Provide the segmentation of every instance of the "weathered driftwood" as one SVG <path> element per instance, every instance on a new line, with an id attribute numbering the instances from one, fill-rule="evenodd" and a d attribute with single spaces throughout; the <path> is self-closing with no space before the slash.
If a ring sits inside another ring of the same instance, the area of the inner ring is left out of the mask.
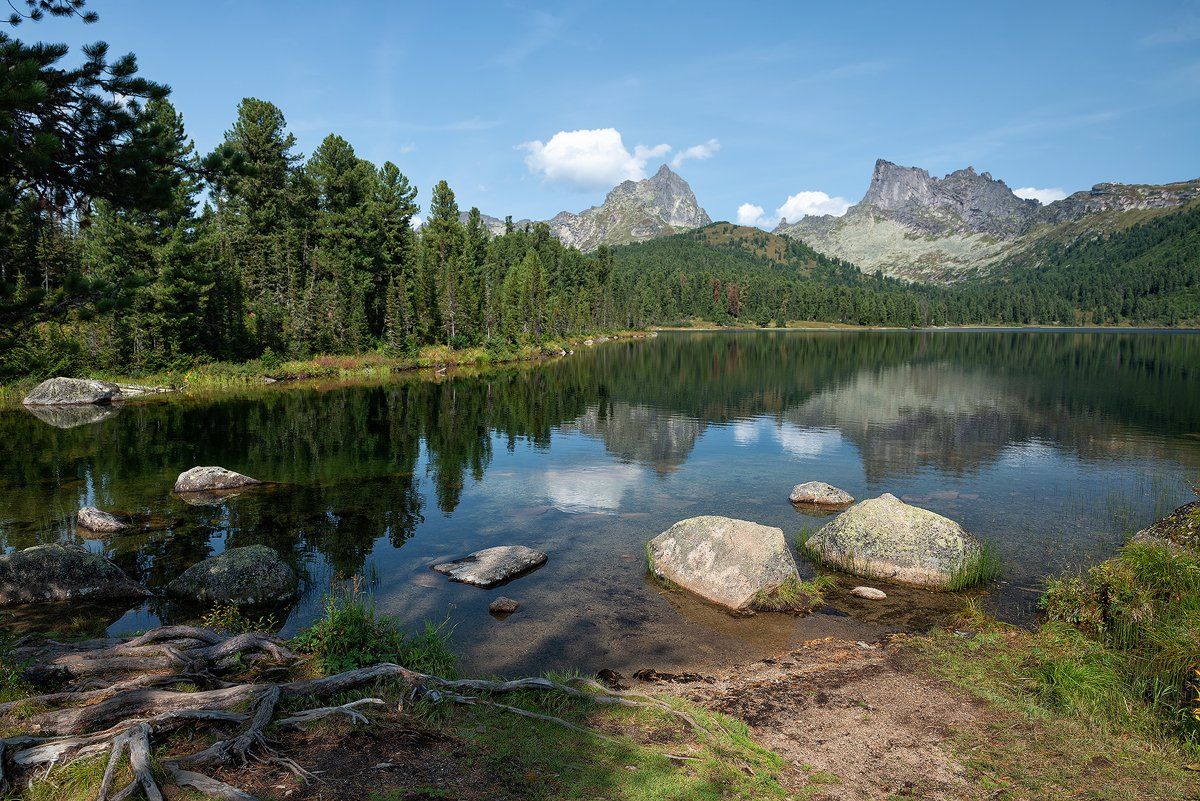
<path id="1" fill-rule="evenodd" d="M 705 731 L 691 717 L 656 699 L 615 691 L 587 679 L 565 685 L 538 677 L 496 682 L 476 679 L 449 680 L 387 662 L 324 677 L 281 682 L 264 681 L 262 677 L 299 660 L 279 638 L 260 633 L 227 636 L 205 628 L 168 625 L 126 641 L 102 640 L 73 644 L 53 642 L 19 648 L 29 679 L 63 683 L 57 691 L 0 706 L 0 717 L 11 717 L 23 708 L 46 708 L 19 721 L 24 733 L 0 740 L 0 792 L 42 781 L 54 768 L 106 753 L 108 758 L 98 792 L 98 801 L 120 801 L 138 796 L 154 801 L 163 798 L 149 765 L 153 743 L 183 726 L 241 727 L 196 753 L 174 757 L 164 765 L 175 783 L 225 801 L 246 801 L 253 796 L 195 770 L 256 761 L 280 765 L 302 777 L 312 776 L 300 764 L 276 751 L 267 737 L 271 727 L 297 727 L 331 715 L 344 715 L 356 724 L 369 722 L 359 707 L 384 704 L 380 698 L 365 698 L 344 704 L 303 709 L 275 719 L 281 703 L 303 703 L 382 682 L 399 682 L 412 688 L 412 696 L 463 704 L 479 704 L 612 739 L 566 720 L 487 700 L 477 695 L 533 691 L 556 692 L 596 703 L 657 710 L 683 720 L 699 732 Z M 132 779 L 123 788 L 114 788 L 125 764 Z M 186 681 L 196 689 L 177 687 Z"/>

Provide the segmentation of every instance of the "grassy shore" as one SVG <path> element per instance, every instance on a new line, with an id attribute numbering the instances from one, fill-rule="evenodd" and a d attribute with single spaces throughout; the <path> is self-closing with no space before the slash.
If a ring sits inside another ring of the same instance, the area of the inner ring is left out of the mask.
<path id="1" fill-rule="evenodd" d="M 201 364 L 185 369 L 143 373 L 117 373 L 109 371 L 89 371 L 79 377 L 165 388 L 193 393 L 213 392 L 261 385 L 265 382 L 316 379 L 332 380 L 382 377 L 416 370 L 455 367 L 475 367 L 542 360 L 559 356 L 564 352 L 586 346 L 586 342 L 645 337 L 650 335 L 640 331 L 620 331 L 552 340 L 536 344 L 455 349 L 448 346 L 428 346 L 411 355 L 392 355 L 376 352 L 353 355 L 321 355 L 301 360 L 285 360 L 269 357 L 240 362 L 216 362 Z M 41 376 L 0 385 L 0 408 L 11 408 L 18 405 L 31 388 L 47 376 Z"/>

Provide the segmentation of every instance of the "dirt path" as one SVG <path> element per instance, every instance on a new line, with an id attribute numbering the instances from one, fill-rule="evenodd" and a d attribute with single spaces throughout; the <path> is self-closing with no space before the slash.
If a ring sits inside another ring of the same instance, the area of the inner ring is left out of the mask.
<path id="1" fill-rule="evenodd" d="M 791 653 L 736 668 L 726 675 L 684 682 L 636 682 L 637 686 L 673 692 L 746 722 L 756 741 L 780 754 L 789 765 L 789 778 L 797 789 L 816 784 L 821 786 L 814 799 L 855 801 L 898 798 L 955 799 L 970 795 L 970 782 L 949 752 L 953 730 L 983 726 L 989 714 L 984 707 L 932 678 L 919 674 L 900 643 L 861 644 L 832 638 L 809 642 Z"/>

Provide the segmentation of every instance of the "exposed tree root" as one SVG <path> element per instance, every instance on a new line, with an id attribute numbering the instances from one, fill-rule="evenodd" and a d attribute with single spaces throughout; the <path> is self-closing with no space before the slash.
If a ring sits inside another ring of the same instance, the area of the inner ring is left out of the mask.
<path id="1" fill-rule="evenodd" d="M 502 695 L 517 692 L 554 692 L 600 704 L 655 710 L 676 717 L 703 735 L 707 731 L 689 716 L 656 699 L 611 690 L 588 679 L 565 684 L 534 677 L 501 682 L 473 679 L 451 680 L 384 663 L 324 677 L 277 683 L 260 679 L 271 671 L 289 667 L 298 660 L 280 639 L 260 633 L 226 636 L 204 628 L 167 625 L 127 641 L 101 640 L 73 644 L 53 643 L 19 648 L 30 681 L 62 685 L 55 691 L 0 706 L 0 716 L 18 724 L 25 732 L 0 741 L 0 793 L 41 781 L 56 767 L 108 752 L 108 759 L 98 791 L 98 801 L 121 801 L 139 796 L 154 801 L 163 797 L 151 769 L 151 748 L 185 725 L 218 731 L 221 727 L 241 727 L 193 754 L 174 755 L 164 764 L 174 783 L 224 801 L 246 801 L 253 796 L 191 768 L 207 769 L 256 761 L 280 765 L 306 780 L 314 776 L 298 763 L 277 752 L 267 737 L 271 727 L 299 727 L 328 716 L 343 715 L 355 724 L 369 722 L 360 707 L 385 703 L 381 698 L 365 698 L 340 705 L 318 706 L 276 717 L 280 704 L 301 704 L 381 682 L 395 682 L 410 687 L 414 698 L 487 706 L 609 740 L 615 738 L 559 718 L 480 698 L 479 694 Z M 126 763 L 133 780 L 121 789 L 113 788 Z M 29 708 L 41 709 L 17 721 L 14 717 Z M 184 682 L 196 688 L 176 688 Z"/>

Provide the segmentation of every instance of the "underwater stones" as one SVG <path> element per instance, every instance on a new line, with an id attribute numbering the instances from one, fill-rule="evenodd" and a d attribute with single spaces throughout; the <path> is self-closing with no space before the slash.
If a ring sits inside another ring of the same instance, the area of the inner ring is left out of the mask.
<path id="1" fill-rule="evenodd" d="M 716 516 L 701 516 L 680 521 L 648 543 L 647 550 L 650 570 L 660 579 L 681 587 L 709 601 L 733 610 L 749 610 L 760 593 L 771 594 L 789 581 L 799 581 L 796 564 L 781 529 L 741 520 Z"/>
<path id="2" fill-rule="evenodd" d="M 861 598 L 871 600 L 882 600 L 887 598 L 887 594 L 877 588 L 866 586 L 856 586 L 850 591 L 852 595 Z"/>
<path id="3" fill-rule="evenodd" d="M 12 605 L 52 601 L 129 599 L 148 596 L 149 592 L 131 579 L 113 562 L 76 544 L 50 544 L 35 546 L 0 557 L 0 605 Z"/>
<path id="4" fill-rule="evenodd" d="M 122 518 L 114 514 L 100 510 L 94 507 L 83 507 L 78 511 L 76 519 L 77 525 L 92 532 L 101 533 L 111 533 L 120 531 L 128 527 L 128 523 Z"/>
<path id="5" fill-rule="evenodd" d="M 846 506 L 854 503 L 855 498 L 847 492 L 824 482 L 816 481 L 811 481 L 794 486 L 789 496 L 789 500 L 795 504 L 809 504 L 817 506 L 831 507 Z"/>
<path id="6" fill-rule="evenodd" d="M 842 513 L 805 542 L 803 548 L 810 558 L 851 574 L 882 579 L 936 589 L 954 589 L 966 584 L 982 563 L 984 553 L 981 543 L 954 521 L 930 511 L 907 504 L 889 493 L 877 498 L 863 501 Z"/>
<path id="7" fill-rule="evenodd" d="M 287 602 L 296 595 L 297 575 L 275 550 L 263 545 L 253 545 L 228 549 L 220 554 L 193 565 L 167 586 L 167 593 L 177 598 L 198 603 L 228 603 L 247 606 Z"/>
<path id="8" fill-rule="evenodd" d="M 23 401 L 26 406 L 80 405 L 110 403 L 113 399 L 121 399 L 121 388 L 113 382 L 57 377 L 42 382 L 30 391 Z"/>
<path id="9" fill-rule="evenodd" d="M 430 565 L 434 571 L 447 575 L 451 580 L 485 588 L 490 587 L 539 567 L 548 560 L 545 553 L 520 545 L 506 545 L 484 549 L 452 561 Z"/>
<path id="10" fill-rule="evenodd" d="M 180 474 L 175 482 L 174 489 L 175 493 L 209 492 L 241 488 L 247 486 L 261 484 L 260 480 L 217 466 L 206 466 L 202 467 L 194 467 Z"/>

